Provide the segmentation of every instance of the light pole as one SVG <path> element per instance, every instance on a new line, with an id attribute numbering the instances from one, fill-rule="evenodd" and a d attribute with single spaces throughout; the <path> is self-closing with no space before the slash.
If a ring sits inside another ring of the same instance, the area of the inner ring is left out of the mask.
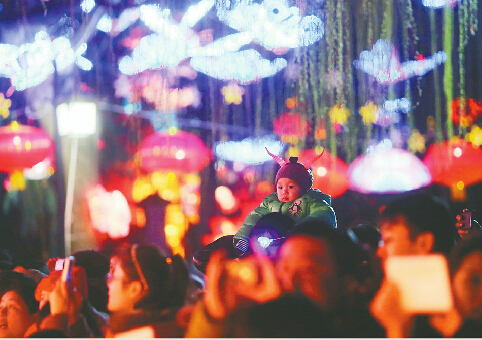
<path id="1" fill-rule="evenodd" d="M 63 137 L 67 135 L 71 137 L 71 146 L 66 195 L 64 219 L 64 232 L 65 252 L 66 256 L 71 255 L 72 237 L 72 213 L 76 172 L 78 147 L 78 142 L 79 138 L 93 135 L 96 131 L 96 104 L 91 102 L 72 102 L 58 105 L 56 111 L 59 135 Z"/>

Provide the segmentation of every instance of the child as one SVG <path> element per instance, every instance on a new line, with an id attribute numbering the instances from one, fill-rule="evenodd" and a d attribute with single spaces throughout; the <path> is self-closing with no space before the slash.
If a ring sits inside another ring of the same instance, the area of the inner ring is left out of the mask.
<path id="1" fill-rule="evenodd" d="M 310 167 L 323 153 L 302 164 L 297 162 L 298 157 L 291 157 L 289 164 L 279 157 L 272 154 L 266 149 L 271 156 L 280 164 L 281 168 L 277 173 L 276 180 L 277 192 L 269 195 L 263 199 L 261 204 L 250 213 L 236 235 L 226 235 L 207 245 L 195 253 L 193 257 L 193 263 L 198 270 L 204 273 L 212 252 L 222 248 L 227 251 L 227 258 L 231 259 L 244 256 L 250 248 L 249 242 L 250 234 L 260 218 L 274 212 L 288 216 L 294 221 L 294 227 L 288 232 L 291 232 L 306 221 L 321 220 L 334 228 L 337 227 L 336 217 L 331 205 L 331 197 L 316 189 L 311 189 L 313 178 Z M 281 223 L 281 219 L 268 219 L 260 222 L 264 225 L 269 222 L 274 224 L 272 228 L 282 227 L 287 223 Z"/>
<path id="2" fill-rule="evenodd" d="M 294 230 L 304 221 L 308 221 L 311 219 L 319 219 L 324 221 L 335 228 L 337 227 L 336 217 L 334 211 L 331 206 L 331 197 L 317 189 L 312 189 L 313 179 L 311 168 L 311 164 L 321 157 L 323 153 L 304 163 L 298 163 L 298 157 L 290 157 L 288 164 L 280 157 L 272 154 L 266 149 L 269 155 L 275 159 L 281 167 L 278 172 L 275 181 L 277 191 L 265 197 L 259 207 L 255 208 L 247 217 L 245 221 L 233 238 L 233 244 L 237 255 L 242 256 L 246 253 L 249 247 L 249 234 L 260 217 L 271 212 L 279 212 L 283 214 L 288 215 L 295 221 Z"/>

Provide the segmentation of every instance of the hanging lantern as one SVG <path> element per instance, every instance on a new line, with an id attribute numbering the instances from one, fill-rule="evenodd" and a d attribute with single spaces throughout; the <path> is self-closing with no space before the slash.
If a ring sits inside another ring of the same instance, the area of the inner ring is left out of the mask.
<path id="1" fill-rule="evenodd" d="M 212 155 L 211 150 L 207 148 L 203 141 L 198 137 L 185 131 L 178 131 L 173 134 L 166 132 L 159 132 L 152 134 L 143 140 L 139 150 L 141 167 L 147 172 L 162 171 L 176 171 L 186 173 L 198 173 L 211 161 Z"/>
<path id="2" fill-rule="evenodd" d="M 283 142 L 294 144 L 297 144 L 297 141 L 305 136 L 310 132 L 311 128 L 309 121 L 307 117 L 297 112 L 293 113 L 287 112 L 280 115 L 274 119 L 273 124 L 273 129 L 276 134 L 281 138 Z"/>
<path id="3" fill-rule="evenodd" d="M 463 188 L 481 181 L 482 179 L 482 150 L 480 147 L 475 147 L 470 143 L 464 140 L 454 138 L 453 140 L 442 142 L 444 143 L 430 145 L 423 161 L 430 171 L 434 182 L 450 188 L 458 184 L 459 188 Z"/>
<path id="4" fill-rule="evenodd" d="M 49 135 L 41 129 L 31 126 L 21 125 L 14 121 L 9 125 L 0 128 L 0 172 L 11 174 L 9 190 L 21 190 L 25 189 L 25 180 L 22 171 L 33 167 L 47 158 L 52 158 L 54 151 L 54 144 Z"/>
<path id="5" fill-rule="evenodd" d="M 347 174 L 348 166 L 339 158 L 331 154 L 325 149 L 322 157 L 321 157 L 312 164 L 313 178 L 313 188 L 316 188 L 327 194 L 331 195 L 332 198 L 341 196 L 349 188 L 349 180 Z M 309 149 L 303 151 L 298 158 L 301 160 L 311 159 L 320 153 L 315 149 Z"/>
<path id="6" fill-rule="evenodd" d="M 403 149 L 395 148 L 384 149 L 378 147 L 375 151 L 361 155 L 354 160 L 348 168 L 348 175 L 350 182 L 350 189 L 362 193 L 376 193 L 380 194 L 399 193 L 419 189 L 430 185 L 432 179 L 429 171 L 422 161 L 411 153 Z"/>

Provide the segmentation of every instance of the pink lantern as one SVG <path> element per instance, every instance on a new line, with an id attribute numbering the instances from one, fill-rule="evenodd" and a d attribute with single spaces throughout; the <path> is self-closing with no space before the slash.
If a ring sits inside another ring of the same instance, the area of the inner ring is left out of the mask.
<path id="1" fill-rule="evenodd" d="M 16 122 L 14 122 L 9 125 L 0 128 L 0 172 L 11 173 L 16 170 L 22 170 L 26 168 L 31 168 L 38 163 L 42 161 L 47 157 L 52 155 L 55 147 L 53 142 L 49 135 L 44 131 L 35 127 L 25 125 L 21 125 Z"/>
<path id="2" fill-rule="evenodd" d="M 399 193 L 419 189 L 427 186 L 431 184 L 432 178 L 429 171 L 421 160 L 406 150 L 394 148 L 388 149 L 378 149 L 370 153 L 361 155 L 354 160 L 350 165 L 348 169 L 348 174 L 350 182 L 350 189 L 362 193 L 377 193 L 381 194 L 394 193 Z"/>
<path id="3" fill-rule="evenodd" d="M 337 197 L 345 193 L 349 186 L 349 180 L 347 174 L 348 167 L 344 161 L 324 150 L 324 152 L 322 156 L 312 164 L 313 176 L 313 188 L 316 188 L 327 194 L 331 195 L 331 197 Z M 314 158 L 318 153 L 313 149 L 303 150 L 298 159 L 302 162 Z"/>
<path id="4" fill-rule="evenodd" d="M 470 143 L 461 139 L 456 139 L 438 144 L 432 144 L 428 149 L 423 161 L 430 171 L 433 177 L 433 182 L 449 187 L 451 187 L 461 181 L 466 186 L 474 184 L 482 180 L 482 149 L 479 147 L 475 147 Z"/>
<path id="5" fill-rule="evenodd" d="M 163 171 L 176 171 L 188 173 L 198 173 L 211 161 L 212 153 L 200 138 L 187 132 L 181 131 L 177 131 L 174 135 L 167 132 L 159 132 L 152 134 L 143 140 L 139 150 L 141 166 L 146 172 Z"/>

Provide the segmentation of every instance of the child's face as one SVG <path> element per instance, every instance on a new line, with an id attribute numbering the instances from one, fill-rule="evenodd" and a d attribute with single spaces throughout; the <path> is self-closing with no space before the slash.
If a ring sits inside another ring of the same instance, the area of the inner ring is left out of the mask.
<path id="1" fill-rule="evenodd" d="M 298 184 L 292 180 L 288 178 L 280 178 L 277 183 L 277 196 L 280 202 L 291 202 L 295 200 L 299 197 L 300 192 L 300 188 Z"/>

